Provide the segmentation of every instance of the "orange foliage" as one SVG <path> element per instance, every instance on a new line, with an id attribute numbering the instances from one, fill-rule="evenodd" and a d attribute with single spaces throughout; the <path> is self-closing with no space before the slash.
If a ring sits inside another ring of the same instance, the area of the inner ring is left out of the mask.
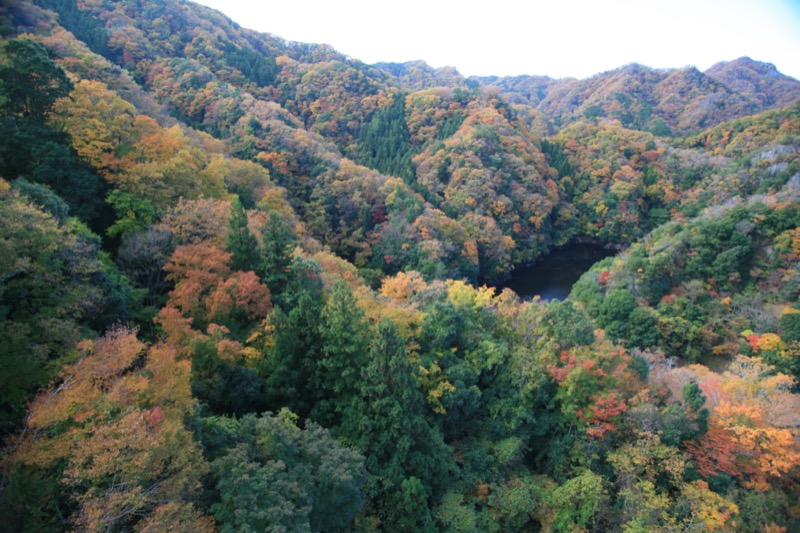
<path id="1" fill-rule="evenodd" d="M 688 448 L 694 457 L 699 471 L 705 476 L 713 475 L 717 472 L 724 472 L 743 479 L 746 486 L 759 490 L 768 490 L 770 478 L 779 477 L 800 465 L 800 447 L 795 429 L 800 421 L 800 396 L 791 393 L 792 379 L 782 374 L 771 374 L 772 368 L 757 358 L 738 356 L 721 376 L 701 366 L 695 365 L 677 372 L 694 374 L 706 398 L 711 413 L 708 433 L 697 443 L 690 444 Z"/>
<path id="2" fill-rule="evenodd" d="M 253 320 L 265 317 L 271 307 L 269 290 L 253 272 L 231 272 L 229 265 L 230 254 L 207 244 L 178 246 L 165 268 L 168 273 L 167 277 L 176 284 L 175 289 L 171 292 L 168 304 L 159 315 L 162 326 L 168 326 L 181 336 L 186 334 L 180 332 L 188 323 L 179 319 L 168 309 L 172 307 L 177 309 L 185 316 L 200 322 L 206 322 L 240 318 L 246 320 Z"/>
<path id="3" fill-rule="evenodd" d="M 271 307 L 269 290 L 253 272 L 235 272 L 216 287 L 214 291 L 210 294 L 206 303 L 209 320 L 222 319 L 236 312 L 241 314 L 245 319 L 252 320 L 266 317 Z"/>
<path id="4" fill-rule="evenodd" d="M 380 291 L 382 295 L 402 302 L 406 302 L 418 291 L 425 287 L 426 283 L 420 274 L 414 270 L 409 272 L 400 272 L 393 277 L 387 277 L 383 279 Z"/>
<path id="5" fill-rule="evenodd" d="M 62 482 L 80 508 L 76 516 L 78 529 L 99 530 L 126 526 L 140 519 L 170 509 L 186 527 L 198 527 L 206 531 L 211 523 L 195 510 L 189 500 L 201 490 L 200 480 L 208 468 L 198 445 L 183 425 L 183 420 L 194 407 L 189 385 L 190 366 L 187 361 L 177 361 L 175 351 L 161 344 L 150 348 L 137 339 L 134 330 L 119 328 L 94 341 L 83 341 L 78 345 L 83 357 L 62 370 L 58 384 L 39 394 L 31 404 L 27 428 L 8 460 L 12 464 L 36 465 L 47 469 L 60 462 L 65 465 Z M 146 361 L 145 372 L 136 370 L 141 359 Z M 171 527 L 167 521 L 160 527 Z"/>

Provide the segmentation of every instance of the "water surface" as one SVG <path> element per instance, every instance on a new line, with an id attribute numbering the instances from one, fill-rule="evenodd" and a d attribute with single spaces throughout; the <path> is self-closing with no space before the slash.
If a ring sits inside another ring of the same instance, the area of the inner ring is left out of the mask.
<path id="1" fill-rule="evenodd" d="M 534 265 L 513 270 L 511 279 L 498 286 L 498 291 L 507 288 L 514 290 L 522 299 L 528 299 L 538 295 L 544 300 L 565 299 L 569 294 L 575 282 L 595 263 L 616 253 L 599 245 L 589 244 L 574 244 L 567 247 L 555 250 Z"/>

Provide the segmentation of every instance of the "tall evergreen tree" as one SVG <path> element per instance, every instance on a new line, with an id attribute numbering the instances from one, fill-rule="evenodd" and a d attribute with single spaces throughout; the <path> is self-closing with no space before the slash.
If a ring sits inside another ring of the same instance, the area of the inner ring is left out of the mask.
<path id="1" fill-rule="evenodd" d="M 259 268 L 259 252 L 258 243 L 255 237 L 249 230 L 247 215 L 238 197 L 231 203 L 231 210 L 227 246 L 227 250 L 232 254 L 231 261 L 232 270 L 239 270 L 244 272 L 255 271 Z"/>
<path id="2" fill-rule="evenodd" d="M 273 297 L 282 294 L 290 278 L 290 267 L 292 263 L 292 250 L 295 244 L 295 237 L 291 229 L 287 226 L 278 213 L 271 211 L 266 222 L 261 228 L 262 244 L 260 261 L 256 273 L 268 287 Z"/>
<path id="3" fill-rule="evenodd" d="M 322 394 L 321 400 L 317 403 L 312 412 L 312 418 L 328 428 L 339 424 L 343 412 L 351 407 L 360 395 L 359 384 L 361 377 L 361 372 L 366 365 L 368 353 L 367 323 L 348 284 L 342 281 L 335 285 L 322 312 L 321 332 L 323 341 L 321 357 L 316 366 L 316 378 L 318 387 Z"/>
<path id="4" fill-rule="evenodd" d="M 345 416 L 339 433 L 347 440 L 354 443 L 365 454 L 367 469 L 371 476 L 372 501 L 379 502 L 378 513 L 384 516 L 390 526 L 425 520 L 426 506 L 414 506 L 419 513 L 418 520 L 403 515 L 402 509 L 409 509 L 402 502 L 403 494 L 402 485 L 407 479 L 418 478 L 428 500 L 437 497 L 453 470 L 452 455 L 439 434 L 424 416 L 424 398 L 419 388 L 403 341 L 392 322 L 386 319 L 379 324 L 369 353 L 370 361 L 362 372 L 361 401 Z"/>
<path id="5" fill-rule="evenodd" d="M 92 51 L 109 59 L 114 59 L 108 45 L 109 34 L 103 21 L 98 17 L 89 12 L 80 9 L 76 0 L 36 0 L 36 3 L 47 9 L 55 11 L 58 15 L 59 23 L 73 34 L 79 40 L 85 42 Z"/>
<path id="6" fill-rule="evenodd" d="M 203 442 L 208 452 L 220 456 L 212 462 L 212 475 L 217 478 L 218 501 L 210 507 L 223 531 L 338 531 L 348 526 L 363 504 L 361 487 L 366 476 L 362 457 L 356 451 L 346 448 L 331 437 L 328 431 L 313 423 L 307 423 L 304 429 L 297 428 L 295 415 L 284 410 L 276 416 L 248 414 L 238 420 L 224 417 L 203 418 Z"/>
<path id="7" fill-rule="evenodd" d="M 273 343 L 260 367 L 269 409 L 276 411 L 283 407 L 288 407 L 302 418 L 306 418 L 319 398 L 320 392 L 315 379 L 317 362 L 321 359 L 323 341 L 320 329 L 323 308 L 325 304 L 321 281 L 315 268 L 317 264 L 299 259 L 294 265 L 290 274 L 292 278 L 284 293 L 283 303 L 289 312 L 277 305 L 270 317 L 270 326 L 274 330 Z"/>

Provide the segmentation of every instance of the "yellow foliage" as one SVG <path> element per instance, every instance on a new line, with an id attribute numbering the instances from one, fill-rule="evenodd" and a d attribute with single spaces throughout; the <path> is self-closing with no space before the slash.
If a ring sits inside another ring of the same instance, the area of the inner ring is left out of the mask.
<path id="1" fill-rule="evenodd" d="M 456 388 L 447 380 L 438 382 L 434 388 L 428 390 L 427 401 L 432 405 L 434 412 L 440 414 L 446 414 L 446 411 L 441 401 L 441 399 L 445 392 L 449 392 L 451 393 L 456 391 Z"/>
<path id="2" fill-rule="evenodd" d="M 632 193 L 635 189 L 634 185 L 628 182 L 624 181 L 615 181 L 610 188 L 610 192 L 614 194 L 622 201 L 626 200 Z"/>
<path id="3" fill-rule="evenodd" d="M 494 296 L 495 288 L 484 286 L 476 289 L 471 286 L 462 280 L 447 280 L 448 294 L 448 298 L 455 306 L 468 306 L 476 308 L 488 307 L 492 305 Z"/>
<path id="4" fill-rule="evenodd" d="M 253 347 L 245 347 L 241 350 L 241 354 L 245 361 L 251 364 L 255 362 L 261 358 L 261 352 Z"/>
<path id="5" fill-rule="evenodd" d="M 354 291 L 359 308 L 363 311 L 366 318 L 373 324 L 380 322 L 384 318 L 391 320 L 395 325 L 403 338 L 411 338 L 421 325 L 425 315 L 413 306 L 385 298 L 378 297 L 375 292 L 365 286 L 359 286 Z"/>
<path id="6" fill-rule="evenodd" d="M 681 493 L 680 499 L 687 502 L 691 512 L 684 522 L 685 530 L 693 530 L 690 526 L 702 527 L 702 531 L 726 531 L 730 530 L 732 518 L 739 513 L 738 506 L 710 489 L 705 481 L 698 480 L 685 485 Z"/>
<path id="7" fill-rule="evenodd" d="M 392 277 L 386 277 L 382 282 L 380 293 L 384 296 L 403 302 L 407 302 L 414 294 L 427 286 L 420 273 L 415 271 L 401 272 Z"/>
<path id="8" fill-rule="evenodd" d="M 780 336 L 774 333 L 767 333 L 760 336 L 758 340 L 758 350 L 781 350 L 785 348 L 785 346 Z"/>

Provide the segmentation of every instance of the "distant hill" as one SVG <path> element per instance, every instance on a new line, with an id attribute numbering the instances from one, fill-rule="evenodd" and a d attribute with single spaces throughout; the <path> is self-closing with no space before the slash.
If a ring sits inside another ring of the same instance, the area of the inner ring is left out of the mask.
<path id="1" fill-rule="evenodd" d="M 419 90 L 434 87 L 447 87 L 466 86 L 468 82 L 454 67 L 433 68 L 424 61 L 419 60 L 402 63 L 394 63 L 380 62 L 373 65 L 375 67 L 391 75 L 394 82 L 405 88 L 413 90 Z"/>
<path id="2" fill-rule="evenodd" d="M 761 109 L 769 109 L 788 105 L 796 101 L 800 95 L 800 82 L 792 77 L 780 73 L 774 65 L 770 63 L 755 61 L 746 56 L 729 62 L 719 62 L 705 71 L 706 75 L 726 85 L 733 90 L 758 103 Z"/>
<path id="3" fill-rule="evenodd" d="M 648 131 L 660 135 L 684 135 L 733 119 L 787 105 L 800 98 L 800 81 L 779 73 L 773 65 L 741 58 L 728 63 L 719 63 L 704 73 L 693 67 L 674 69 L 654 69 L 636 64 L 631 64 L 581 80 L 570 78 L 558 80 L 540 76 L 490 77 L 475 78 L 486 86 L 497 87 L 503 96 L 511 101 L 532 106 L 543 113 L 557 124 L 565 125 L 582 119 L 605 118 L 617 119 L 626 127 Z"/>

